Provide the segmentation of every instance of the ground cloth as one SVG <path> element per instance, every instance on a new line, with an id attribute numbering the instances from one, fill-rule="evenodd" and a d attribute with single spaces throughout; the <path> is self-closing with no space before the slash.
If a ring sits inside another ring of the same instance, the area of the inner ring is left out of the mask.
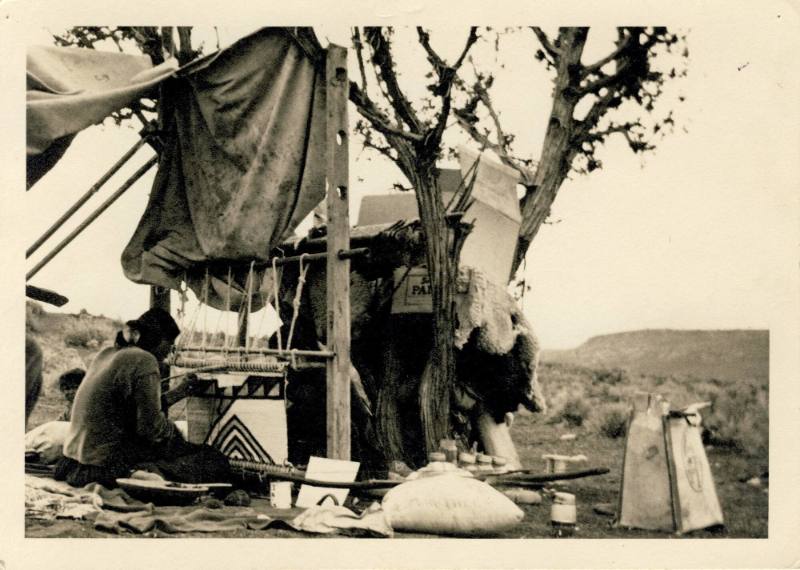
<path id="1" fill-rule="evenodd" d="M 326 505 L 309 508 L 296 516 L 274 517 L 259 513 L 251 507 L 240 508 L 233 511 L 200 507 L 159 507 L 152 511 L 123 513 L 104 510 L 95 521 L 95 528 L 115 533 L 130 532 L 141 534 L 153 531 L 159 531 L 171 534 L 191 532 L 216 532 L 240 529 L 259 530 L 282 529 L 315 534 L 326 534 L 337 533 L 355 536 L 390 537 L 393 533 L 382 512 L 378 510 L 357 515 L 345 507 Z"/>
<path id="2" fill-rule="evenodd" d="M 66 483 L 46 477 L 38 477 L 25 474 L 25 512 L 27 517 L 49 520 L 57 518 L 90 519 L 107 509 L 122 512 L 148 512 L 153 510 L 153 505 L 136 500 L 121 489 L 108 489 L 97 483 L 93 483 L 82 488 L 75 488 Z"/>
<path id="3" fill-rule="evenodd" d="M 25 475 L 25 517 L 47 520 L 66 518 L 81 520 L 93 520 L 95 529 L 118 533 L 130 532 L 142 534 L 155 530 L 168 533 L 228 531 L 238 529 L 263 530 L 278 528 L 316 534 L 338 533 L 353 536 L 387 537 L 393 535 L 381 509 L 370 509 L 359 516 L 345 507 L 330 505 L 316 506 L 297 514 L 297 510 L 287 511 L 287 517 L 265 515 L 250 507 L 211 509 L 203 506 L 177 507 L 159 507 L 134 499 L 121 489 L 108 489 L 96 483 L 78 489 L 50 478 Z"/>

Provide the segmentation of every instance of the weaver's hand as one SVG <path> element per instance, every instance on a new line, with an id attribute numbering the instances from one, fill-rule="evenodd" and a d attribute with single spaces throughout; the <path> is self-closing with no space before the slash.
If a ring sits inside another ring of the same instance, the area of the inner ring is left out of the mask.
<path id="1" fill-rule="evenodd" d="M 180 387 L 187 397 L 197 392 L 201 384 L 201 380 L 193 373 L 189 373 L 181 383 Z"/>

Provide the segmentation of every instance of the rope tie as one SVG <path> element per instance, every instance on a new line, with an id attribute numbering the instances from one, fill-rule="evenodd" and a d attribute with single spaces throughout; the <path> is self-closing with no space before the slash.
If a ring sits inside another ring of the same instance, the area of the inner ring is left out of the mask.
<path id="1" fill-rule="evenodd" d="M 255 278 L 254 271 L 254 266 L 255 260 L 252 260 L 250 266 L 247 279 L 247 321 L 244 323 L 249 326 L 249 317 L 252 313 L 252 294 L 253 282 Z M 245 330 L 245 352 L 249 351 L 250 345 L 250 341 L 249 334 Z"/>
<path id="2" fill-rule="evenodd" d="M 210 284 L 210 280 L 208 266 L 206 266 L 202 289 L 201 290 L 201 298 L 199 301 L 203 310 L 203 335 L 201 344 L 204 355 L 207 344 L 207 339 L 208 329 L 207 325 L 208 305 L 208 301 Z"/>
<path id="3" fill-rule="evenodd" d="M 276 311 L 280 319 L 279 302 L 279 290 L 280 282 L 282 279 L 282 272 L 280 279 L 278 275 L 276 261 L 278 257 L 272 257 L 273 283 L 274 300 Z M 277 333 L 278 350 L 283 350 L 282 336 L 281 331 L 281 326 L 278 326 Z"/>
<path id="4" fill-rule="evenodd" d="M 231 299 L 232 277 L 232 272 L 229 264 L 227 275 L 226 307 L 225 314 L 225 330 L 226 328 L 223 346 L 223 353 L 227 355 L 229 347 L 229 336 L 227 332 L 229 321 L 228 316 L 231 310 Z"/>
<path id="5" fill-rule="evenodd" d="M 306 279 L 307 272 L 310 266 L 304 263 L 304 259 L 309 254 L 303 253 L 299 260 L 300 271 L 299 269 L 298 283 L 292 304 L 293 310 L 287 342 L 287 350 L 290 349 L 296 322 L 299 312 L 300 304 L 303 290 Z"/>

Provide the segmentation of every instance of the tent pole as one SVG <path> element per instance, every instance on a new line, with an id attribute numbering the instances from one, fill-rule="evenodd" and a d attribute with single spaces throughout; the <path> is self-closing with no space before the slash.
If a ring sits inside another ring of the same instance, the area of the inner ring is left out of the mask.
<path id="1" fill-rule="evenodd" d="M 147 141 L 150 135 L 145 135 L 138 140 L 109 170 L 98 179 L 96 183 L 67 210 L 51 227 L 26 250 L 26 260 L 48 239 L 81 207 L 126 163 Z"/>
<path id="2" fill-rule="evenodd" d="M 326 172 L 328 229 L 326 278 L 327 310 L 327 348 L 335 353 L 327 362 L 326 373 L 326 409 L 327 457 L 335 459 L 349 460 L 351 456 L 350 364 L 350 260 L 340 256 L 339 252 L 349 249 L 348 150 L 349 142 L 347 111 L 348 98 L 347 49 L 330 44 L 327 50 L 326 71 L 326 135 L 327 165 Z"/>
<path id="3" fill-rule="evenodd" d="M 110 196 L 93 212 L 48 254 L 39 261 L 26 275 L 26 282 L 34 276 L 83 231 L 87 227 L 121 196 L 140 178 L 153 166 L 158 163 L 158 156 L 153 156 L 132 175 L 125 181 L 121 187 Z"/>

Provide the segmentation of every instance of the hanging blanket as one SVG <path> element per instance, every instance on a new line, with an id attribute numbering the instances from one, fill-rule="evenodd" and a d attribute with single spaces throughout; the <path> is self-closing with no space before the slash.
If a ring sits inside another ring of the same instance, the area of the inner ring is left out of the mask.
<path id="1" fill-rule="evenodd" d="M 161 102 L 167 138 L 149 204 L 121 259 L 125 275 L 134 282 L 178 288 L 183 280 L 212 307 L 236 310 L 244 298 L 250 259 L 266 261 L 269 253 L 324 198 L 325 150 L 325 85 L 318 68 L 293 36 L 281 28 L 266 28 L 235 43 L 229 48 L 190 65 L 165 84 Z M 229 298 L 228 267 L 238 262 L 240 269 L 232 274 L 233 293 Z M 254 295 L 252 310 L 258 310 L 263 303 L 263 296 Z M 261 289 L 261 283 L 254 283 L 253 290 Z"/>
<path id="2" fill-rule="evenodd" d="M 27 185 L 28 189 L 54 166 L 67 149 L 76 133 L 94 124 L 102 122 L 108 115 L 151 93 L 156 85 L 175 71 L 177 62 L 170 60 L 154 68 L 148 57 L 89 49 L 43 46 L 32 46 L 27 53 L 26 123 L 27 169 Z"/>

